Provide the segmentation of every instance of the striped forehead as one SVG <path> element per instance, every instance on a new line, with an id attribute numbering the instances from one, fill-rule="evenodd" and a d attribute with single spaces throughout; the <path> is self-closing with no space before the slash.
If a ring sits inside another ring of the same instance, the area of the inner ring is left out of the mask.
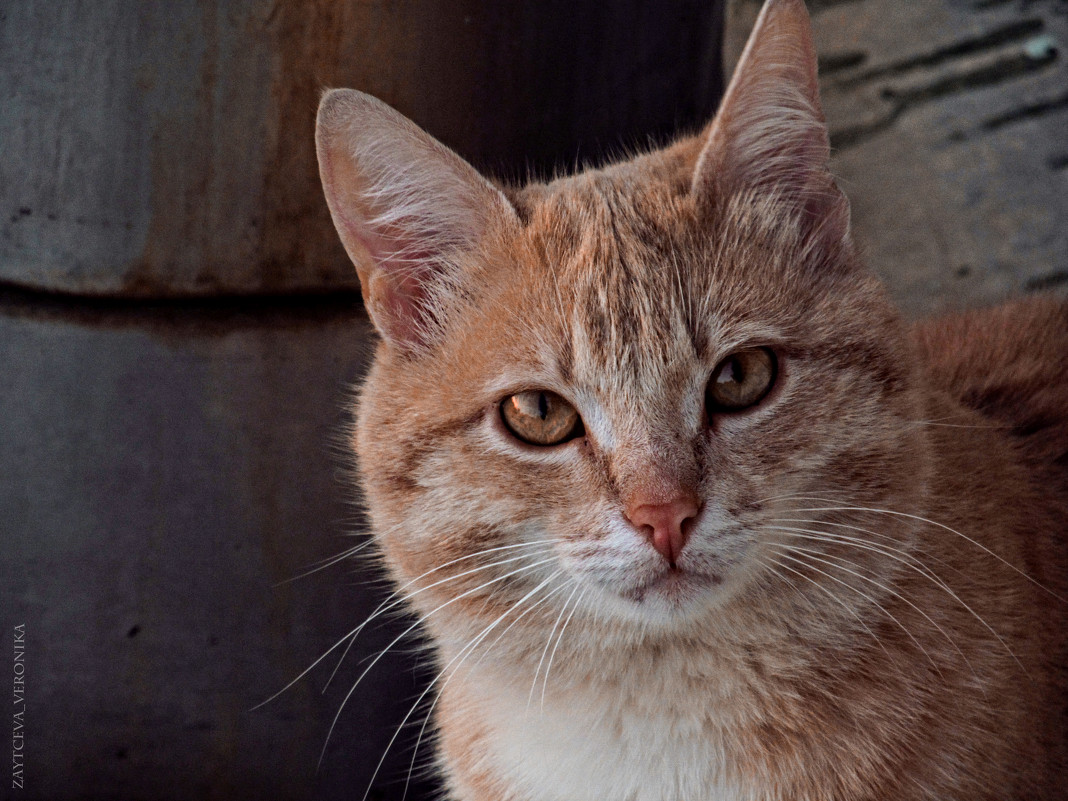
<path id="1" fill-rule="evenodd" d="M 671 244 L 653 220 L 643 219 L 626 196 L 610 187 L 590 187 L 591 191 L 569 198 L 566 225 L 556 229 L 564 241 L 553 248 L 560 261 L 554 268 L 561 298 L 566 300 L 569 318 L 565 321 L 566 371 L 575 383 L 626 402 L 655 400 L 649 395 L 663 395 L 692 372 L 697 354 L 698 333 L 695 328 L 685 271 L 676 259 Z"/>

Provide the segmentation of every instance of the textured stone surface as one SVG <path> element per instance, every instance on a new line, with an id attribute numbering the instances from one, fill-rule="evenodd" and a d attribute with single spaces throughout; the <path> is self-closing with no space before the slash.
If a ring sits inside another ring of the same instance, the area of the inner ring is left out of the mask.
<path id="1" fill-rule="evenodd" d="M 1068 288 L 1068 12 L 1068 3 L 1058 0 L 1011 2 L 1004 0 L 819 0 L 809 3 L 821 61 L 821 83 L 834 152 L 832 167 L 853 204 L 855 236 L 905 312 L 915 315 L 992 302 L 1029 291 Z M 737 54 L 759 5 L 755 0 L 737 0 L 729 11 L 727 53 Z"/>

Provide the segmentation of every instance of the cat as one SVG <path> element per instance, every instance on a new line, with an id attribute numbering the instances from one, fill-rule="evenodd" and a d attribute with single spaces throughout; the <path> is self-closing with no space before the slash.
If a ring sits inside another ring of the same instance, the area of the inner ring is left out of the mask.
<path id="1" fill-rule="evenodd" d="M 828 171 L 829 150 L 807 13 L 802 0 L 768 0 L 716 115 L 703 133 L 606 167 L 519 188 L 498 186 L 384 103 L 359 92 L 333 89 L 322 98 L 316 133 L 321 179 L 335 225 L 359 273 L 365 305 L 382 338 L 360 396 L 354 442 L 373 535 L 398 588 L 432 639 L 440 672 L 433 707 L 438 762 L 448 797 L 460 801 L 645 801 L 886 799 L 1052 799 L 1065 797 L 1068 582 L 1064 536 L 1068 496 L 1068 306 L 1042 298 L 909 326 L 901 319 L 851 241 L 848 203 Z"/>

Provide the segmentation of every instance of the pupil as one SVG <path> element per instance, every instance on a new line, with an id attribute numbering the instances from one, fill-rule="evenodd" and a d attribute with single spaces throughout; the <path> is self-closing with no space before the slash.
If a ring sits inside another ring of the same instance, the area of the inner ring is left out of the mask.
<path id="1" fill-rule="evenodd" d="M 741 383 L 744 377 L 744 373 L 739 359 L 735 358 L 731 358 L 730 371 L 732 381 L 736 383 Z"/>
<path id="2" fill-rule="evenodd" d="M 538 412 L 539 416 L 543 421 L 546 419 L 548 410 L 548 401 L 545 393 L 539 393 L 538 404 Z"/>

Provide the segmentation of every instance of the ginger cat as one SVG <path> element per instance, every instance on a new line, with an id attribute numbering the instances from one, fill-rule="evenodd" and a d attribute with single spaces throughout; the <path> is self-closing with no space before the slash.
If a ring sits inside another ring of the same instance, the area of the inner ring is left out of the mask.
<path id="1" fill-rule="evenodd" d="M 613 166 L 522 188 L 499 188 L 391 108 L 358 91 L 330 91 L 320 107 L 317 136 L 322 181 L 337 229 L 359 272 L 367 308 L 383 339 L 361 394 L 356 447 L 373 533 L 395 580 L 433 640 L 440 670 L 433 713 L 447 797 L 464 801 L 587 801 L 1057 799 L 1066 797 L 1066 512 L 1068 508 L 1068 307 L 1046 299 L 909 327 L 902 322 L 851 242 L 848 205 L 827 170 L 828 140 L 818 96 L 815 53 L 802 0 L 768 0 L 715 119 L 702 134 Z"/>

